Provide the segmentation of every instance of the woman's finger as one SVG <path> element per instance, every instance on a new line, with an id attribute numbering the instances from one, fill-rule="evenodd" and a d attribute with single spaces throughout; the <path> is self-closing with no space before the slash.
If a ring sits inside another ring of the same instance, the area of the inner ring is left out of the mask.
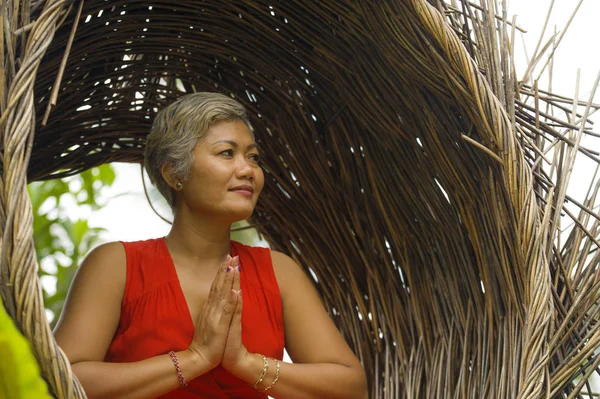
<path id="1" fill-rule="evenodd" d="M 228 255 L 218 271 L 210 290 L 209 295 L 206 301 L 207 308 L 205 314 L 208 319 L 213 320 L 218 320 L 219 318 L 218 314 L 221 312 L 220 308 L 223 297 L 227 295 L 223 288 L 232 284 L 227 282 L 227 277 L 231 272 L 232 266 L 232 258 Z"/>
<path id="2" fill-rule="evenodd" d="M 231 318 L 230 334 L 241 335 L 242 308 L 243 307 L 242 300 L 242 294 L 241 290 L 234 290 L 236 297 L 236 305 L 235 309 Z"/>
<path id="3" fill-rule="evenodd" d="M 237 290 L 237 298 L 236 309 L 234 315 L 234 320 L 232 321 L 238 321 L 241 326 L 242 307 L 243 309 L 242 296 L 242 292 L 241 290 Z"/>
<path id="4" fill-rule="evenodd" d="M 231 258 L 228 266 L 230 266 L 225 270 L 223 282 L 219 288 L 218 286 L 219 292 L 218 298 L 222 299 L 226 299 L 230 290 L 233 288 L 234 274 L 234 269 L 237 268 L 238 262 L 238 256 Z"/>
<path id="5" fill-rule="evenodd" d="M 232 289 L 234 277 L 234 270 L 237 266 L 237 257 L 235 257 L 230 260 L 229 265 L 225 272 L 224 280 L 220 288 L 220 293 L 219 297 L 223 299 L 227 297 L 230 290 Z"/>
<path id="6" fill-rule="evenodd" d="M 226 330 L 228 329 L 231 322 L 233 316 L 237 309 L 237 302 L 238 298 L 237 291 L 230 289 L 225 298 L 222 302 L 221 313 L 219 320 L 220 327 Z"/>
<path id="7" fill-rule="evenodd" d="M 241 266 L 239 263 L 239 258 L 238 260 L 238 266 L 234 267 L 234 273 L 233 278 L 232 289 L 236 291 L 240 291 L 241 268 Z"/>
<path id="8" fill-rule="evenodd" d="M 231 264 L 232 260 L 231 255 L 227 254 L 225 259 L 219 268 L 211 286 L 211 287 L 207 301 L 212 301 L 216 296 L 216 299 L 220 299 L 224 282 L 226 277 L 227 271 L 231 269 Z"/>

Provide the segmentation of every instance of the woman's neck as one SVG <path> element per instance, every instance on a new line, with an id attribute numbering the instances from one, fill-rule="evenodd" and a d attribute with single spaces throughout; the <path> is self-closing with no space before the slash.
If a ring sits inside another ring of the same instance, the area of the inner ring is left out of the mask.
<path id="1" fill-rule="evenodd" d="M 230 226 L 222 222 L 212 221 L 208 218 L 202 218 L 201 222 L 199 218 L 189 217 L 179 217 L 175 215 L 174 221 L 171 229 L 165 239 L 171 253 L 174 258 L 182 258 L 187 261 L 184 263 L 211 265 L 220 265 L 230 250 Z"/>

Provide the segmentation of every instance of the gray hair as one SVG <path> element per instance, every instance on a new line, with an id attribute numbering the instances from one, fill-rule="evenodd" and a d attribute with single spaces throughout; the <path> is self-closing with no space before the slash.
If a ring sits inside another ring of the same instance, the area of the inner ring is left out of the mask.
<path id="1" fill-rule="evenodd" d="M 161 170 L 164 164 L 168 164 L 172 173 L 178 178 L 184 181 L 189 177 L 193 160 L 193 150 L 198 141 L 205 136 L 209 129 L 217 122 L 241 120 L 251 129 L 246 110 L 239 102 L 223 94 L 207 92 L 200 92 L 183 96 L 158 112 L 146 141 L 144 165 L 151 181 L 173 209 L 175 202 L 174 190 L 167 184 L 162 175 Z"/>

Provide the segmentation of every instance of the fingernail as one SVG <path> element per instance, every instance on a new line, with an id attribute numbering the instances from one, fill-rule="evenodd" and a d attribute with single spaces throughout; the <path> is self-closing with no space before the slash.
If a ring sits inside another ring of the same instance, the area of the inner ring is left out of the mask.
<path id="1" fill-rule="evenodd" d="M 227 267 L 227 268 L 226 272 L 229 273 L 231 269 L 231 267 Z"/>
<path id="2" fill-rule="evenodd" d="M 239 273 L 240 271 L 241 273 L 241 265 L 240 265 L 237 267 Z"/>

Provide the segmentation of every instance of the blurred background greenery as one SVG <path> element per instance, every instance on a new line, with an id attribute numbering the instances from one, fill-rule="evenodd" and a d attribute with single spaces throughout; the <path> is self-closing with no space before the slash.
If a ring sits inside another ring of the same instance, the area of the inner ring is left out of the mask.
<path id="1" fill-rule="evenodd" d="M 92 248 L 100 243 L 100 234 L 105 228 L 91 226 L 86 218 L 71 217 L 73 207 L 87 207 L 92 211 L 99 209 L 106 204 L 99 200 L 101 189 L 112 185 L 115 179 L 114 168 L 108 164 L 85 171 L 78 175 L 65 178 L 31 183 L 28 188 L 32 203 L 34 219 L 34 240 L 38 263 L 40 267 L 38 272 L 40 277 L 48 319 L 53 328 L 61 310 L 71 282 L 79 264 L 85 256 Z"/>

